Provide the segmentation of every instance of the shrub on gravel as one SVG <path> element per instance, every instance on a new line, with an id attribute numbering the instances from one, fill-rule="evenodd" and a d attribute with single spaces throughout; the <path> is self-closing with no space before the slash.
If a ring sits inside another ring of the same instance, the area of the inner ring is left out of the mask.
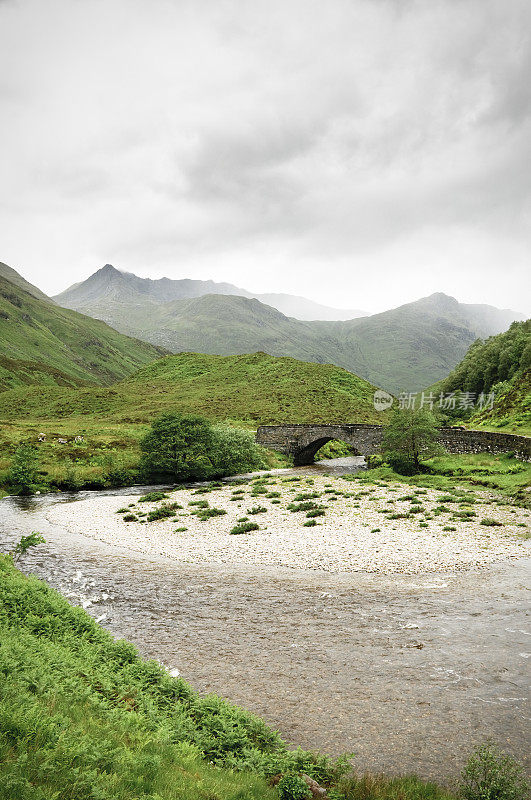
<path id="1" fill-rule="evenodd" d="M 139 518 L 134 514 L 130 513 L 128 513 L 124 515 L 122 519 L 127 522 L 134 521 L 135 521 Z"/>
<path id="2" fill-rule="evenodd" d="M 317 521 L 315 519 L 311 519 L 303 523 L 303 526 L 306 527 L 312 527 L 317 525 Z"/>
<path id="3" fill-rule="evenodd" d="M 226 510 L 213 507 L 209 508 L 201 509 L 196 512 L 194 512 L 200 521 L 206 521 L 211 518 L 224 515 L 227 513 Z"/>
<path id="4" fill-rule="evenodd" d="M 176 509 L 182 508 L 179 504 L 175 503 L 168 504 L 164 503 L 162 505 L 153 509 L 148 513 L 147 518 L 148 522 L 156 521 L 158 520 L 176 516 L 175 513 Z"/>
<path id="5" fill-rule="evenodd" d="M 169 496 L 165 493 L 160 491 L 152 491 L 144 495 L 139 498 L 139 502 L 156 502 L 167 498 Z"/>
<path id="6" fill-rule="evenodd" d="M 313 518 L 318 517 L 325 516 L 325 510 L 321 508 L 316 508 L 318 509 L 313 509 L 307 512 L 306 517 L 309 518 Z"/>
<path id="7" fill-rule="evenodd" d="M 266 507 L 260 506 L 254 506 L 248 509 L 247 510 L 247 514 L 251 515 L 251 516 L 263 513 L 267 513 L 268 509 Z"/>
<path id="8" fill-rule="evenodd" d="M 493 519 L 494 518 L 483 518 L 480 522 L 481 525 L 486 526 L 492 527 L 497 526 L 501 526 L 504 524 L 503 523 Z"/>
<path id="9" fill-rule="evenodd" d="M 307 501 L 299 503 L 291 503 L 287 505 L 288 510 L 292 512 L 292 513 L 309 511 L 315 509 L 319 507 L 314 501 Z"/>
<path id="10" fill-rule="evenodd" d="M 244 522 L 235 526 L 230 530 L 230 534 L 235 535 L 244 534 L 255 530 L 259 530 L 259 525 L 254 522 Z"/>

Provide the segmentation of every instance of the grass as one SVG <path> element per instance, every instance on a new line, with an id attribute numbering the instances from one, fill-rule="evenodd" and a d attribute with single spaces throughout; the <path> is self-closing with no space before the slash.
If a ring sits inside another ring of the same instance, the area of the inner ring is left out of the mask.
<path id="1" fill-rule="evenodd" d="M 17 445 L 29 444 L 39 447 L 41 489 L 101 488 L 129 484 L 139 480 L 136 472 L 140 459 L 139 442 L 155 416 L 167 411 L 198 413 L 213 421 L 251 429 L 258 425 L 296 421 L 301 422 L 338 421 L 353 418 L 360 422 L 385 422 L 385 415 L 377 414 L 372 403 L 374 387 L 356 376 L 329 364 L 316 364 L 269 356 L 263 353 L 226 357 L 185 353 L 160 359 L 111 387 L 32 386 L 0 392 L 0 487 L 3 483 Z M 269 467 L 287 466 L 288 458 L 265 450 L 264 458 Z M 267 493 L 267 485 L 253 487 L 253 494 Z M 41 432 L 47 435 L 44 442 L 37 441 Z M 74 443 L 75 436 L 83 436 L 83 442 Z M 66 445 L 58 444 L 58 438 L 68 439 Z"/>
<path id="2" fill-rule="evenodd" d="M 412 476 L 403 476 L 396 473 L 389 467 L 383 466 L 357 473 L 351 477 L 343 476 L 347 480 L 353 480 L 362 484 L 370 484 L 382 481 L 386 484 L 396 481 L 418 487 L 437 490 L 447 493 L 438 499 L 444 502 L 456 503 L 460 501 L 474 499 L 469 497 L 471 489 L 486 489 L 502 496 L 508 502 L 529 507 L 530 500 L 528 488 L 531 484 L 531 464 L 519 461 L 509 455 L 480 454 L 456 455 L 446 454 L 427 461 L 428 472 Z M 414 495 L 405 495 L 399 499 L 414 500 Z"/>

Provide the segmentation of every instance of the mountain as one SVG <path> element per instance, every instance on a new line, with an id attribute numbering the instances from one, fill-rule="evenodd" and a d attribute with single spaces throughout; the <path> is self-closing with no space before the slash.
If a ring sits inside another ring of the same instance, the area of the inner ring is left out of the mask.
<path id="1" fill-rule="evenodd" d="M 165 351 L 145 342 L 129 338 L 100 321 L 60 307 L 12 270 L 3 266 L 0 281 L 0 390 L 31 384 L 52 384 L 67 386 L 89 383 L 108 384 L 127 376 L 140 366 L 161 356 Z"/>
<path id="2" fill-rule="evenodd" d="M 192 292 L 204 292 L 212 283 L 197 281 L 152 281 L 121 272 L 108 265 L 82 283 L 55 298 L 60 303 L 73 304 L 86 312 L 103 319 L 122 332 L 167 348 L 173 352 L 192 351 L 225 355 L 262 351 L 275 355 L 338 365 L 394 393 L 419 390 L 445 377 L 463 357 L 476 337 L 499 333 L 521 315 L 489 306 L 462 304 L 452 297 L 439 293 L 379 314 L 343 321 L 304 320 L 296 319 L 257 299 L 224 293 L 229 290 L 242 291 L 227 284 L 214 284 L 223 291 L 191 297 Z M 188 292 L 187 297 L 172 297 L 172 292 L 181 293 Z M 290 296 L 274 295 L 277 299 Z"/>
<path id="3" fill-rule="evenodd" d="M 126 324 L 129 310 L 144 309 L 148 315 L 150 305 L 211 295 L 232 295 L 256 299 L 279 310 L 286 315 L 303 320 L 326 320 L 349 319 L 367 314 L 363 311 L 331 308 L 301 297 L 287 294 L 255 294 L 228 283 L 187 279 L 173 280 L 165 278 L 155 280 L 139 277 L 131 273 L 120 271 L 108 263 L 84 281 L 76 284 L 53 298 L 59 305 L 79 311 L 101 319 L 113 325 Z"/>

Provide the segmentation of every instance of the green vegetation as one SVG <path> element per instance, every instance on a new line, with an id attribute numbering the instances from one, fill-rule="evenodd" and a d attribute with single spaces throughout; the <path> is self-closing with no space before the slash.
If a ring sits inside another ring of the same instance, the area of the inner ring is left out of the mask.
<path id="1" fill-rule="evenodd" d="M 478 399 L 483 395 L 482 408 L 471 408 L 465 411 L 457 402 L 455 410 L 445 409 L 445 417 L 452 422 L 465 419 L 474 427 L 503 428 L 510 432 L 531 434 L 531 320 L 521 322 L 513 322 L 508 330 L 485 340 L 478 339 L 472 344 L 464 358 L 445 379 L 437 384 L 436 391 L 444 394 L 470 392 Z M 494 396 L 494 404 L 487 401 L 491 392 Z"/>
<path id="2" fill-rule="evenodd" d="M 488 742 L 476 748 L 462 772 L 459 788 L 459 793 L 462 800 L 525 800 L 529 795 L 530 785 L 524 775 L 521 765 L 508 755 L 501 752 L 493 743 Z"/>
<path id="3" fill-rule="evenodd" d="M 393 414 L 388 427 L 385 432 L 382 444 L 382 451 L 386 460 L 395 471 L 404 475 L 412 475 L 421 471 L 422 463 L 442 450 L 437 443 L 437 427 L 435 418 L 425 409 L 398 409 Z"/>
<path id="4" fill-rule="evenodd" d="M 159 491 L 151 491 L 144 495 L 139 498 L 139 502 L 157 502 L 161 500 L 165 499 L 169 496 L 165 492 Z"/>
<path id="5" fill-rule="evenodd" d="M 148 480 L 161 481 L 170 480 L 175 481 L 202 480 L 206 478 L 259 469 L 264 466 L 259 449 L 251 433 L 241 430 L 233 430 L 220 426 L 212 426 L 208 420 L 197 415 L 165 414 L 154 421 L 150 429 L 140 442 L 142 457 L 140 464 L 140 472 Z"/>
<path id="6" fill-rule="evenodd" d="M 259 525 L 254 522 L 245 522 L 247 521 L 239 523 L 230 530 L 230 534 L 234 535 L 238 535 L 247 533 L 252 531 L 259 530 Z"/>
<path id="7" fill-rule="evenodd" d="M 141 370 L 132 378 L 107 388 L 32 387 L 0 393 L 0 485 L 4 484 L 17 447 L 22 444 L 37 445 L 40 456 L 39 488 L 100 488 L 113 485 L 126 485 L 135 481 L 141 456 L 140 442 L 152 420 L 164 413 L 198 414 L 217 424 L 224 422 L 217 446 L 231 474 L 238 471 L 241 452 L 247 441 L 228 427 L 253 428 L 259 423 L 357 420 L 361 422 L 386 422 L 386 416 L 375 411 L 372 402 L 374 387 L 354 375 L 335 367 L 258 354 L 227 357 L 184 354 L 164 358 Z M 284 466 L 287 459 L 262 451 L 261 456 L 270 466 Z M 58 438 L 68 439 L 67 445 L 58 444 Z M 37 441 L 41 432 L 47 435 L 44 441 Z M 82 435 L 83 441 L 73 441 Z"/>
<path id="8" fill-rule="evenodd" d="M 18 275 L 19 281 L 15 283 L 0 274 L 0 391 L 28 385 L 42 384 L 67 388 L 77 385 L 96 384 L 109 384 L 128 376 L 140 366 L 161 356 L 165 351 L 161 348 L 126 336 L 114 330 L 104 323 L 73 311 L 61 308 L 29 285 Z M 36 291 L 29 292 L 27 285 Z"/>
<path id="9" fill-rule="evenodd" d="M 37 483 L 38 477 L 38 472 L 39 454 L 37 448 L 30 445 L 21 445 L 16 449 L 12 463 L 6 477 L 6 484 L 14 493 L 23 494 L 30 494 L 34 489 Z"/>
<path id="10" fill-rule="evenodd" d="M 396 473 L 389 465 L 384 465 L 348 476 L 343 479 L 369 484 L 381 481 L 387 483 L 397 481 L 415 486 L 445 491 L 450 493 L 439 499 L 443 502 L 457 502 L 463 499 L 462 495 L 467 494 L 460 487 L 491 490 L 506 498 L 506 502 L 528 506 L 530 501 L 528 488 L 531 484 L 531 464 L 519 461 L 509 455 L 481 454 L 453 455 L 446 454 L 429 459 L 426 463 L 427 472 L 411 476 L 406 476 Z M 409 495 L 398 499 L 409 499 Z M 472 498 L 466 498 L 468 503 Z"/>
<path id="11" fill-rule="evenodd" d="M 16 563 L 31 549 L 45 542 L 45 538 L 36 532 L 32 532 L 32 533 L 21 537 L 19 541 L 12 550 L 11 555 L 14 563 Z"/>
<path id="12" fill-rule="evenodd" d="M 472 344 L 464 358 L 441 384 L 442 392 L 467 391 L 477 394 L 495 391 L 500 384 L 531 369 L 531 319 L 523 322 L 513 322 L 506 332 L 490 337 L 485 341 L 478 339 Z"/>

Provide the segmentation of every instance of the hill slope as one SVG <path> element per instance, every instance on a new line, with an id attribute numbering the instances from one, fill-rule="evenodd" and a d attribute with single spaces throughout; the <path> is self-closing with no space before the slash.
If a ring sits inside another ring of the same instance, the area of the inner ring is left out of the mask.
<path id="1" fill-rule="evenodd" d="M 261 350 L 273 355 L 284 356 L 341 366 L 394 393 L 419 390 L 443 378 L 462 359 L 471 343 L 479 336 L 492 335 L 505 329 L 518 314 L 492 307 L 461 304 L 455 299 L 439 293 L 379 314 L 346 321 L 303 321 L 290 317 L 256 299 L 226 294 L 231 285 L 221 284 L 223 291 L 198 297 L 171 299 L 176 284 L 194 284 L 190 290 L 199 291 L 197 284 L 206 282 L 150 281 L 122 273 L 108 266 L 77 287 L 57 297 L 57 301 L 77 304 L 89 313 L 104 319 L 122 332 L 165 347 L 174 352 L 193 350 L 201 352 L 227 355 Z"/>
<path id="2" fill-rule="evenodd" d="M 253 425 L 286 422 L 383 422 L 387 418 L 373 408 L 374 387 L 359 377 L 332 365 L 321 365 L 299 361 L 287 357 L 277 358 L 261 353 L 225 357 L 192 353 L 183 353 L 160 359 L 142 368 L 129 378 L 108 388 L 74 388 L 43 387 L 7 392 L 0 394 L 0 417 L 6 419 L 21 417 L 44 419 L 74 416 L 94 417 L 98 425 L 107 422 L 146 425 L 156 415 L 168 410 L 199 413 L 213 420 L 234 419 Z"/>
<path id="3" fill-rule="evenodd" d="M 3 262 L 0 262 L 0 278 L 4 278 L 35 297 L 52 303 L 53 301 L 37 287 L 27 281 L 16 271 Z"/>
<path id="4" fill-rule="evenodd" d="M 51 383 L 63 386 L 89 382 L 107 384 L 125 377 L 142 365 L 160 356 L 164 351 L 144 342 L 132 339 L 114 330 L 104 323 L 60 307 L 47 298 L 43 299 L 4 277 L 0 277 L 0 390 L 35 383 Z"/>
<path id="5" fill-rule="evenodd" d="M 231 284 L 211 281 L 184 279 L 175 280 L 164 278 L 156 280 L 141 278 L 131 273 L 123 272 L 108 264 L 83 281 L 75 284 L 53 298 L 61 305 L 100 318 L 114 326 L 127 323 L 129 310 L 151 314 L 151 306 L 171 301 L 196 298 L 206 295 L 233 295 L 259 300 L 290 316 L 305 320 L 314 319 L 334 320 L 364 316 L 366 312 L 357 310 L 335 309 L 312 301 L 302 297 L 285 294 L 255 294 Z"/>
<path id="6" fill-rule="evenodd" d="M 506 332 L 488 338 L 484 341 L 480 339 L 475 341 L 463 359 L 446 379 L 437 384 L 436 391 L 445 394 L 452 392 L 470 392 L 476 399 L 482 394 L 486 396 L 492 393 L 495 398 L 491 409 L 488 401 L 484 410 L 470 411 L 468 417 L 470 422 L 474 427 L 481 426 L 503 428 L 509 432 L 531 433 L 531 319 L 524 322 L 514 322 Z M 455 410 L 454 417 L 463 416 L 463 411 Z"/>

